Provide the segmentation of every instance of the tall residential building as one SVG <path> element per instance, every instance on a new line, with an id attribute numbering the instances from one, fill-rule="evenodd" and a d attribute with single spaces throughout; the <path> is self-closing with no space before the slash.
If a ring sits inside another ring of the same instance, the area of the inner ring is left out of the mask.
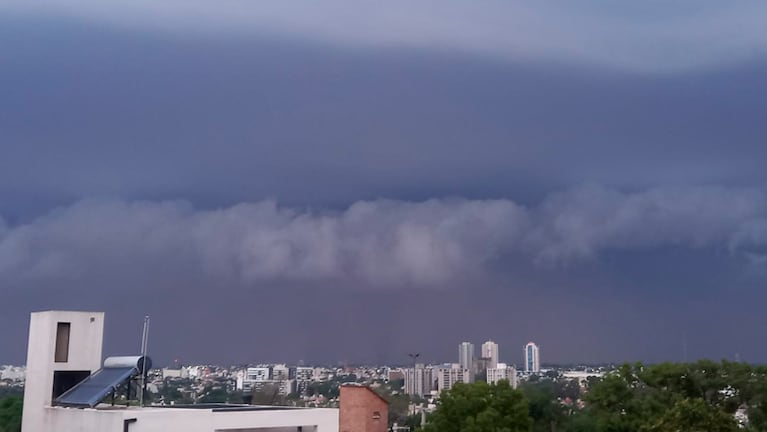
<path id="1" fill-rule="evenodd" d="M 504 363 L 498 363 L 496 368 L 487 368 L 487 382 L 491 384 L 496 383 L 501 380 L 507 380 L 513 388 L 517 387 L 518 382 L 515 368 Z"/>
<path id="2" fill-rule="evenodd" d="M 496 368 L 498 364 L 499 358 L 499 349 L 498 344 L 492 341 L 488 341 L 483 343 L 481 347 L 481 358 L 488 359 L 487 368 Z"/>
<path id="3" fill-rule="evenodd" d="M 430 367 L 426 367 L 422 364 L 416 364 L 414 368 L 405 369 L 405 394 L 412 395 L 424 396 L 429 394 L 434 388 L 434 382 L 433 369 Z"/>
<path id="4" fill-rule="evenodd" d="M 437 376 L 437 388 L 440 392 L 444 390 L 449 390 L 457 383 L 470 383 L 473 379 L 473 371 L 464 368 L 459 364 L 447 364 L 434 369 Z"/>
<path id="5" fill-rule="evenodd" d="M 296 387 L 296 391 L 302 394 L 307 392 L 309 388 L 312 381 L 314 381 L 314 375 L 315 371 L 313 367 L 298 366 L 295 371 Z"/>
<path id="6" fill-rule="evenodd" d="M 271 379 L 271 368 L 266 366 L 260 366 L 258 367 L 247 367 L 245 381 L 266 381 Z"/>
<path id="7" fill-rule="evenodd" d="M 296 368 L 296 373 L 295 377 L 297 381 L 314 381 L 314 375 L 315 371 L 313 367 L 308 367 L 300 366 Z"/>
<path id="8" fill-rule="evenodd" d="M 290 369 L 287 365 L 283 364 L 276 364 L 272 366 L 272 371 L 271 380 L 288 380 L 292 378 Z"/>
<path id="9" fill-rule="evenodd" d="M 458 362 L 462 369 L 466 369 L 470 371 L 474 371 L 474 345 L 469 342 L 462 342 L 458 348 L 459 361 Z"/>
<path id="10" fill-rule="evenodd" d="M 539 347 L 533 342 L 529 342 L 524 348 L 524 368 L 525 372 L 531 373 L 535 373 L 540 372 L 540 364 Z"/>

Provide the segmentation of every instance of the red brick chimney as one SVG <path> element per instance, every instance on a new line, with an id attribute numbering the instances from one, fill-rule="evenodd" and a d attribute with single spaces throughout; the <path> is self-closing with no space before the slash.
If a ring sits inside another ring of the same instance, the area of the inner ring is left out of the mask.
<path id="1" fill-rule="evenodd" d="M 388 402 L 369 387 L 357 384 L 343 384 L 340 389 L 339 432 L 387 432 L 388 426 Z"/>

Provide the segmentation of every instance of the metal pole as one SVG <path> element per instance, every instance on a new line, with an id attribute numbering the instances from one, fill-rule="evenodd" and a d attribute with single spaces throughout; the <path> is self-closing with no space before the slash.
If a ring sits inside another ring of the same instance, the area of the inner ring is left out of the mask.
<path id="1" fill-rule="evenodd" d="M 147 314 L 144 319 L 144 323 L 142 336 L 141 351 L 142 358 L 141 373 L 141 388 L 139 396 L 139 406 L 144 406 L 144 394 L 146 390 L 146 378 L 147 374 L 146 367 L 146 359 L 148 347 L 149 327 L 150 322 L 150 318 Z"/>

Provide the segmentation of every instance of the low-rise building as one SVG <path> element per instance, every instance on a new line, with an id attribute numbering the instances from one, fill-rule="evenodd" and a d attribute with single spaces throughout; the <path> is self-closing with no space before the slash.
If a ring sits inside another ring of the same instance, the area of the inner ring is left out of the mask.
<path id="1" fill-rule="evenodd" d="M 339 432 L 386 432 L 388 429 L 388 402 L 370 388 L 366 386 L 355 384 L 346 384 L 341 386 L 340 391 L 340 401 Z"/>

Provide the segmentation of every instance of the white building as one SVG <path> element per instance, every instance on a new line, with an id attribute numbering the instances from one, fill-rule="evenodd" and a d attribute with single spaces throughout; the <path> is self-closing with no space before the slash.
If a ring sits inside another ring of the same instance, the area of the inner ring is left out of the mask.
<path id="1" fill-rule="evenodd" d="M 290 369 L 287 365 L 283 364 L 277 364 L 272 366 L 272 371 L 271 380 L 290 380 Z"/>
<path id="2" fill-rule="evenodd" d="M 271 379 L 271 371 L 269 367 L 265 367 L 248 367 L 246 371 L 246 375 L 245 380 L 248 381 L 267 381 Z"/>
<path id="3" fill-rule="evenodd" d="M 175 378 L 184 379 L 189 378 L 189 370 L 183 367 L 178 369 L 172 368 L 162 368 L 162 375 L 163 379 L 170 378 Z"/>
<path id="4" fill-rule="evenodd" d="M 131 382 L 140 372 L 137 367 L 114 367 L 109 363 L 122 358 L 110 358 L 102 364 L 102 353 L 104 314 L 100 312 L 47 311 L 32 313 L 30 322 L 27 361 L 27 377 L 24 398 L 22 432 L 70 432 L 166 432 L 170 431 L 203 432 L 333 432 L 339 431 L 339 411 L 335 409 L 265 407 L 241 405 L 217 405 L 213 406 L 195 405 L 194 409 L 162 407 L 110 406 L 102 402 L 103 397 Z M 141 364 L 143 358 L 132 356 Z"/>
<path id="5" fill-rule="evenodd" d="M 23 381 L 25 377 L 26 372 L 24 367 L 13 366 L 9 365 L 4 366 L 0 367 L 0 380 Z"/>
<path id="6" fill-rule="evenodd" d="M 304 367 L 300 366 L 296 368 L 295 375 L 296 387 L 296 391 L 300 393 L 305 393 L 309 387 L 311 382 L 315 381 L 315 369 L 312 367 Z"/>
<path id="7" fill-rule="evenodd" d="M 449 390 L 457 383 L 470 383 L 473 379 L 473 372 L 469 369 L 465 369 L 459 364 L 446 364 L 448 365 L 443 365 L 435 369 L 437 384 L 437 390 L 440 391 Z"/>
<path id="8" fill-rule="evenodd" d="M 296 368 L 296 375 L 295 377 L 297 381 L 302 382 L 314 381 L 314 375 L 315 369 L 312 367 L 304 367 L 300 366 Z"/>
<path id="9" fill-rule="evenodd" d="M 462 369 L 467 369 L 470 371 L 474 371 L 474 344 L 467 342 L 463 342 L 458 346 L 459 360 L 458 362 Z"/>
<path id="10" fill-rule="evenodd" d="M 487 368 L 487 383 L 494 384 L 502 380 L 506 380 L 510 383 L 513 388 L 516 388 L 518 384 L 517 374 L 515 368 L 504 363 L 498 363 L 496 368 Z"/>
<path id="11" fill-rule="evenodd" d="M 488 359 L 487 368 L 496 368 L 498 364 L 499 360 L 499 348 L 498 344 L 492 341 L 487 341 L 481 345 L 481 358 Z"/>
<path id="12" fill-rule="evenodd" d="M 258 392 L 270 393 L 285 396 L 287 396 L 296 390 L 296 380 L 267 380 L 265 381 L 258 381 L 246 382 L 244 389 L 245 392 L 260 393 Z"/>
<path id="13" fill-rule="evenodd" d="M 404 370 L 405 374 L 405 394 L 412 395 L 422 396 L 429 395 L 434 388 L 434 377 L 432 367 L 426 367 L 422 364 L 416 364 L 414 368 L 409 368 Z"/>
<path id="14" fill-rule="evenodd" d="M 528 373 L 536 373 L 540 372 L 540 362 L 539 347 L 533 342 L 529 342 L 524 348 L 524 371 Z"/>

